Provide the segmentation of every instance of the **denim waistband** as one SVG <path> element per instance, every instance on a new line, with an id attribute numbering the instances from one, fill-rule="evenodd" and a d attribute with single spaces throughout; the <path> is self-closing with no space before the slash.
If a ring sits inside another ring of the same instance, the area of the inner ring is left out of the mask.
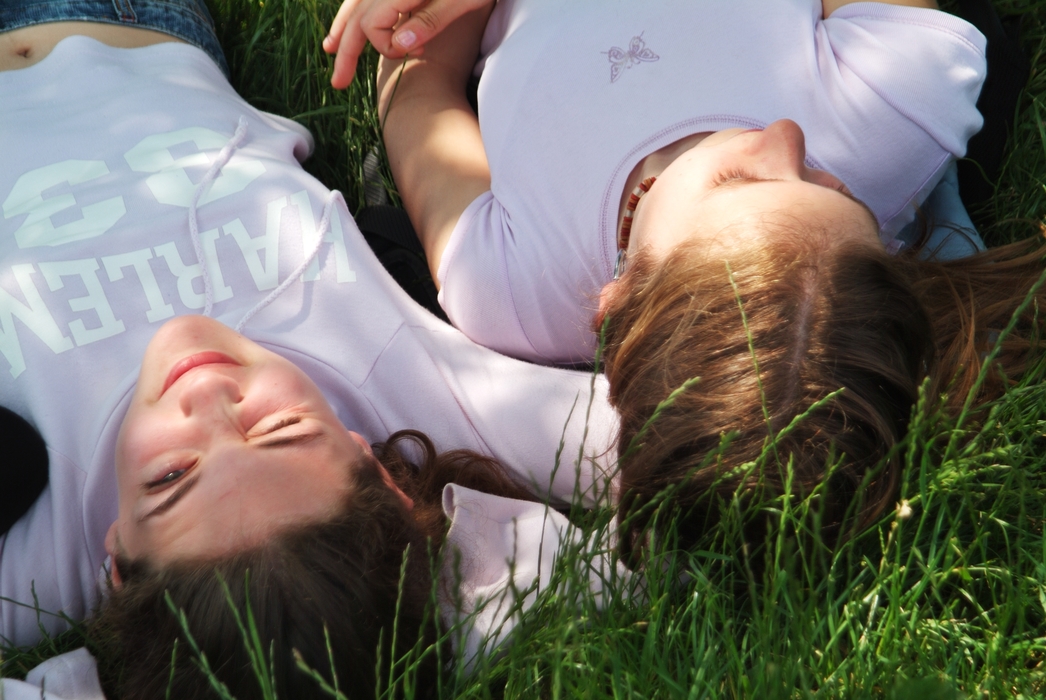
<path id="1" fill-rule="evenodd" d="M 0 33 L 37 24 L 61 21 L 84 21 L 105 23 L 150 29 L 174 36 L 200 48 L 210 55 L 228 78 L 229 69 L 216 35 L 213 21 L 203 0 L 0 0 Z"/>

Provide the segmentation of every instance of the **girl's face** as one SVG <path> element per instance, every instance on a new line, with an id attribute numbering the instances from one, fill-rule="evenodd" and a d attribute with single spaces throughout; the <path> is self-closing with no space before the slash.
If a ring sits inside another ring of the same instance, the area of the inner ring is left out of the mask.
<path id="1" fill-rule="evenodd" d="M 731 129 L 713 133 L 674 160 L 661 174 L 636 209 L 628 251 L 630 257 L 641 248 L 661 260 L 679 244 L 699 238 L 710 257 L 729 258 L 730 251 L 748 243 L 756 243 L 770 222 L 787 222 L 800 233 L 808 223 L 837 232 L 838 237 L 879 245 L 878 224 L 871 211 L 851 195 L 844 185 L 830 173 L 806 167 L 804 134 L 795 122 L 780 119 L 763 130 Z"/>
<path id="2" fill-rule="evenodd" d="M 293 364 L 209 318 L 185 315 L 163 325 L 147 348 L 134 395 L 119 434 L 115 452 L 120 514 L 109 530 L 105 546 L 111 555 L 119 551 L 131 558 L 146 556 L 161 564 L 171 560 L 215 557 L 257 544 L 284 526 L 320 520 L 335 514 L 350 492 L 350 471 L 360 462 L 376 460 L 364 438 L 344 428 L 315 384 Z"/>

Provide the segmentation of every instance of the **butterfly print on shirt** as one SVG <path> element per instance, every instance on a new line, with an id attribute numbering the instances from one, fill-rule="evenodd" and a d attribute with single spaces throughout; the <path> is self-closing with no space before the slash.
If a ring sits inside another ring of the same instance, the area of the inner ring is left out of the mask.
<path id="1" fill-rule="evenodd" d="M 653 62 L 658 61 L 660 57 L 646 46 L 641 34 L 631 39 L 627 52 L 619 47 L 612 47 L 609 51 L 605 52 L 611 65 L 611 82 L 616 82 L 624 70 L 642 62 Z"/>

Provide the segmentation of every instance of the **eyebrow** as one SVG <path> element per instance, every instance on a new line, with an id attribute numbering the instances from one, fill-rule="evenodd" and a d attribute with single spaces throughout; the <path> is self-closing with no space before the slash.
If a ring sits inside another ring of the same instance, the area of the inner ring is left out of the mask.
<path id="1" fill-rule="evenodd" d="M 736 187 L 737 186 L 747 184 L 769 182 L 783 182 L 784 180 L 770 178 L 766 179 L 760 178 L 744 177 L 746 178 L 733 178 L 716 186 L 716 189 Z M 879 223 L 878 218 L 868 205 L 848 191 L 839 190 L 833 187 L 823 187 L 825 189 L 839 193 L 858 205 L 869 215 L 879 229 Z"/>
<path id="2" fill-rule="evenodd" d="M 195 486 L 199 479 L 199 473 L 189 478 L 183 484 L 179 485 L 171 495 L 157 506 L 147 513 L 138 519 L 139 524 L 149 519 L 167 512 Z"/>
<path id="3" fill-rule="evenodd" d="M 195 486 L 201 476 L 197 473 L 178 486 L 170 496 L 146 514 L 138 518 L 139 523 L 167 512 Z M 320 431 L 313 431 L 285 437 L 277 437 L 268 441 L 256 443 L 259 448 L 277 448 L 302 445 L 319 438 L 324 434 Z"/>

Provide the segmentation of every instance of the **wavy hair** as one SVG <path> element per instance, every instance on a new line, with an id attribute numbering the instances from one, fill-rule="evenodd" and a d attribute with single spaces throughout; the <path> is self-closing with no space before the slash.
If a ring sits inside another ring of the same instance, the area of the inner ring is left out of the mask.
<path id="1" fill-rule="evenodd" d="M 440 505 L 443 486 L 452 482 L 499 495 L 532 500 L 532 496 L 493 459 L 462 449 L 439 454 L 423 433 L 402 430 L 375 447 L 375 455 L 416 506 L 410 512 L 383 480 L 376 461 L 354 465 L 351 494 L 337 515 L 326 521 L 287 528 L 261 545 L 215 560 L 183 561 L 160 568 L 145 560 L 117 562 L 124 584 L 112 590 L 91 624 L 106 692 L 125 699 L 173 697 L 183 700 L 212 697 L 214 691 L 193 650 L 195 644 L 218 680 L 239 700 L 264 697 L 240 624 L 253 618 L 262 661 L 277 698 L 330 698 L 315 679 L 297 668 L 297 658 L 350 698 L 374 698 L 392 680 L 395 690 L 390 696 L 435 697 L 438 685 L 438 616 L 434 607 L 432 566 L 447 527 Z M 183 612 L 185 624 L 170 610 L 171 606 Z M 405 453 L 421 454 L 414 462 Z"/>
<path id="2" fill-rule="evenodd" d="M 904 437 L 922 382 L 929 378 L 929 397 L 942 396 L 949 411 L 960 407 L 977 380 L 983 356 L 1042 275 L 1044 250 L 1036 240 L 998 248 L 967 259 L 945 263 L 920 262 L 912 255 L 894 257 L 877 247 L 840 245 L 830 230 L 796 232 L 783 227 L 766 236 L 768 245 L 738 250 L 727 264 L 709 259 L 696 245 L 681 245 L 659 265 L 641 252 L 608 298 L 596 325 L 605 327 L 605 363 L 611 401 L 621 414 L 621 553 L 633 561 L 648 540 L 654 502 L 670 491 L 671 506 L 683 515 L 672 522 L 680 546 L 692 546 L 718 519 L 724 502 L 736 496 L 749 503 L 790 493 L 802 496 L 820 488 L 821 532 L 828 540 L 871 523 L 892 502 L 901 469 L 893 447 Z M 978 402 L 997 396 L 1011 379 L 1023 372 L 1039 347 L 1037 305 L 1046 300 L 1040 288 L 1000 350 L 999 366 L 979 388 Z"/>

